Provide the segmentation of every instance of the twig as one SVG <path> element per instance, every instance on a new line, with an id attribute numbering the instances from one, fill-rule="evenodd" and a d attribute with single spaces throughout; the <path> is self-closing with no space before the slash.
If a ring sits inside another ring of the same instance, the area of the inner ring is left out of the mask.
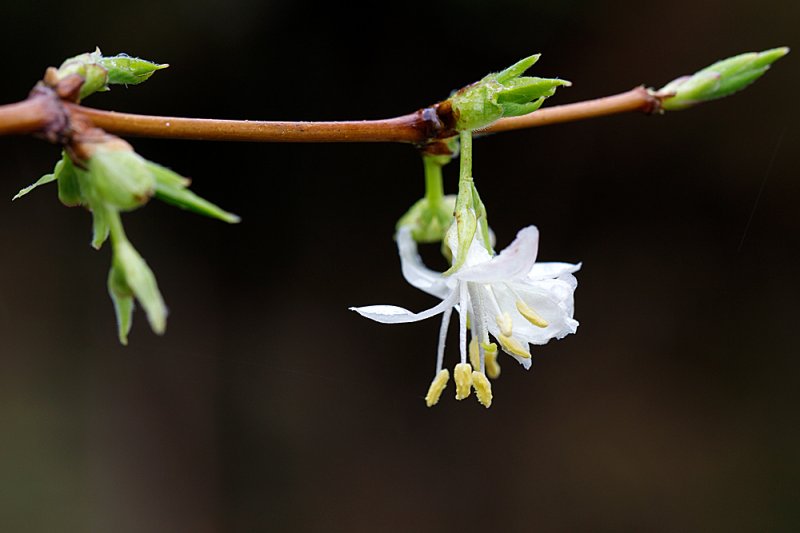
<path id="1" fill-rule="evenodd" d="M 66 111 L 72 122 L 87 121 L 109 133 L 128 136 L 199 140 L 268 142 L 400 142 L 423 144 L 454 136 L 452 115 L 440 104 L 403 116 L 382 120 L 323 122 L 225 120 L 141 115 L 99 110 L 61 101 L 54 95 L 35 94 L 25 101 L 0 107 L 0 135 L 39 133 L 52 138 L 53 132 L 47 130 L 59 122 Z M 659 109 L 661 98 L 641 86 L 617 95 L 539 110 L 527 116 L 502 119 L 476 133 L 493 133 L 586 119 L 613 114 L 636 111 L 651 113 Z"/>

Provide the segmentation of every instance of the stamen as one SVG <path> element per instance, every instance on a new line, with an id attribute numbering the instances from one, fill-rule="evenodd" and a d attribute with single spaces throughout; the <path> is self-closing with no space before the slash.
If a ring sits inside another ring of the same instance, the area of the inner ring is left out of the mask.
<path id="1" fill-rule="evenodd" d="M 488 342 L 488 330 L 486 322 L 486 303 L 484 293 L 479 285 L 475 283 L 469 283 L 468 288 L 472 310 L 475 315 L 475 322 L 471 329 L 473 338 L 479 341 Z M 482 343 L 478 345 L 477 351 L 478 355 L 477 360 L 480 365 L 476 367 L 473 362 L 474 369 L 483 372 L 485 371 L 484 354 Z M 473 361 L 472 350 L 470 348 L 470 360 Z"/>
<path id="2" fill-rule="evenodd" d="M 449 379 L 449 372 L 447 369 L 443 369 L 437 373 L 437 374 L 431 383 L 425 398 L 426 404 L 429 408 L 437 404 L 444 389 Z"/>
<path id="3" fill-rule="evenodd" d="M 459 284 L 459 305 L 460 325 L 459 338 L 460 342 L 461 364 L 466 364 L 467 360 L 467 331 L 468 299 L 467 284 L 463 282 Z"/>
<path id="4" fill-rule="evenodd" d="M 497 338 L 504 350 L 514 355 L 525 358 L 530 358 L 531 356 L 527 348 L 514 338 L 505 336 L 502 333 L 497 336 Z"/>
<path id="5" fill-rule="evenodd" d="M 538 327 L 543 328 L 548 327 L 549 323 L 542 317 L 531 308 L 521 299 L 516 299 L 516 307 L 520 314 L 532 324 Z"/>
<path id="6" fill-rule="evenodd" d="M 496 379 L 499 377 L 501 370 L 497 360 L 498 350 L 497 345 L 493 343 L 481 343 L 484 350 L 486 373 L 492 379 Z"/>
<path id="7" fill-rule="evenodd" d="M 481 404 L 488 408 L 491 406 L 492 400 L 491 384 L 485 375 L 480 372 L 474 371 L 472 374 L 473 387 L 475 388 L 477 398 Z"/>
<path id="8" fill-rule="evenodd" d="M 443 366 L 443 357 L 445 349 L 446 338 L 452 312 L 452 306 L 443 312 L 439 335 L 439 340 L 437 352 L 437 357 L 436 372 L 438 375 L 441 371 Z"/>
<path id="9" fill-rule="evenodd" d="M 508 312 L 504 312 L 497 315 L 495 319 L 498 327 L 503 335 L 509 337 L 513 335 L 513 321 L 511 316 Z"/>
<path id="10" fill-rule="evenodd" d="M 454 371 L 454 380 L 456 384 L 456 399 L 461 400 L 467 398 L 471 392 L 472 382 L 472 369 L 470 365 L 466 363 L 456 364 Z"/>
<path id="11" fill-rule="evenodd" d="M 474 370 L 480 370 L 480 349 L 477 337 L 473 336 L 469 344 L 469 359 L 472 366 Z"/>

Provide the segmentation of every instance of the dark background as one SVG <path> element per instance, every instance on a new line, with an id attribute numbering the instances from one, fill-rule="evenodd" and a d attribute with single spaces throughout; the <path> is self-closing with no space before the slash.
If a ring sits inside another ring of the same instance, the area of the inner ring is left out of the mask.
<path id="1" fill-rule="evenodd" d="M 84 210 L 61 208 L 52 185 L 0 210 L 0 530 L 69 532 L 438 531 L 796 531 L 800 525 L 798 259 L 800 248 L 796 51 L 745 93 L 688 111 L 655 118 L 634 114 L 499 135 L 476 142 L 475 175 L 501 247 L 525 224 L 539 225 L 542 260 L 583 261 L 576 298 L 579 334 L 537 349 L 530 373 L 506 357 L 489 412 L 472 399 L 456 404 L 451 387 L 437 407 L 428 411 L 422 399 L 432 376 L 438 321 L 385 327 L 348 312 L 347 306 L 389 302 L 419 311 L 435 302 L 403 281 L 392 238 L 394 222 L 422 192 L 421 163 L 409 146 L 235 144 L 133 139 L 139 153 L 195 178 L 194 190 L 244 217 L 242 225 L 228 226 L 155 203 L 124 218 L 130 237 L 155 271 L 171 312 L 167 335 L 158 339 L 137 312 L 130 347 L 119 347 L 105 283 L 110 251 L 90 249 L 90 217 Z M 173 65 L 143 86 L 94 95 L 88 104 L 122 111 L 224 118 L 279 119 L 378 118 L 402 114 L 446 97 L 449 91 L 534 52 L 545 53 L 533 72 L 574 81 L 549 102 L 550 106 L 620 92 L 642 83 L 657 86 L 733 53 L 796 44 L 800 4 L 786 0 L 634 2 L 628 1 L 323 3 L 186 0 L 175 2 L 5 2 L 2 9 L 0 103 L 20 100 L 48 66 L 98 45 L 109 54 L 123 51 Z M 33 138 L 0 138 L 1 184 L 6 199 L 52 168 L 59 150 Z M 455 190 L 456 166 L 446 174 L 449 191 Z"/>

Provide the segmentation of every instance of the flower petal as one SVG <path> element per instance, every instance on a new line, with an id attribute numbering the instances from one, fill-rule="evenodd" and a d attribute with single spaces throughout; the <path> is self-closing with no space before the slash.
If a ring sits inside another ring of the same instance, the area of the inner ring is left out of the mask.
<path id="1" fill-rule="evenodd" d="M 543 263 L 535 263 L 528 273 L 528 279 L 533 280 L 540 280 L 557 278 L 565 274 L 571 274 L 580 270 L 582 263 L 575 264 L 555 262 L 545 262 Z"/>
<path id="2" fill-rule="evenodd" d="M 454 273 L 452 277 L 465 281 L 486 283 L 491 282 L 510 281 L 524 277 L 531 271 L 535 263 L 538 251 L 539 232 L 535 226 L 529 226 L 519 231 L 514 241 L 498 255 L 485 262 L 466 267 Z"/>
<path id="3" fill-rule="evenodd" d="M 445 298 L 452 289 L 448 286 L 449 278 L 444 278 L 441 274 L 426 267 L 418 253 L 417 244 L 413 239 L 410 227 L 405 226 L 399 229 L 396 236 L 399 255 L 400 255 L 402 274 L 408 283 L 421 290 L 439 298 Z"/>
<path id="4" fill-rule="evenodd" d="M 444 300 L 434 307 L 419 313 L 414 313 L 398 306 L 386 305 L 376 305 L 361 307 L 351 307 L 350 310 L 354 311 L 365 317 L 381 323 L 404 323 L 420 321 L 442 313 L 449 308 L 452 308 L 458 299 L 458 291 L 452 291 Z"/>

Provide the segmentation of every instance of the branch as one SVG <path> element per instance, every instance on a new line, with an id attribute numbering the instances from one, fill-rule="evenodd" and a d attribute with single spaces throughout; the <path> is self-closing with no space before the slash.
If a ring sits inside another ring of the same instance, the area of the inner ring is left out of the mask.
<path id="1" fill-rule="evenodd" d="M 477 134 L 492 133 L 543 126 L 554 124 L 581 120 L 622 113 L 638 111 L 651 114 L 659 111 L 663 97 L 648 90 L 641 85 L 627 92 L 602 98 L 541 109 L 527 115 L 501 119 L 487 127 L 477 131 Z"/>
<path id="2" fill-rule="evenodd" d="M 51 121 L 57 110 L 48 98 L 40 96 L 34 96 L 24 101 L 7 105 L 0 106 L 0 135 L 27 134 L 35 133 L 44 130 Z"/>
<path id="3" fill-rule="evenodd" d="M 51 95 L 35 94 L 25 101 L 0 107 L 0 135 L 42 133 L 49 137 L 56 132 L 50 131 L 66 112 L 72 121 L 85 120 L 109 133 L 126 136 L 200 140 L 266 142 L 396 142 L 423 144 L 453 136 L 457 133 L 452 129 L 452 118 L 445 106 L 438 104 L 407 115 L 383 120 L 316 122 L 225 120 L 140 115 L 100 110 L 61 101 Z M 613 96 L 543 109 L 522 117 L 501 119 L 477 133 L 493 133 L 586 119 L 607 115 L 635 111 L 652 112 L 660 108 L 660 98 L 641 87 Z"/>

